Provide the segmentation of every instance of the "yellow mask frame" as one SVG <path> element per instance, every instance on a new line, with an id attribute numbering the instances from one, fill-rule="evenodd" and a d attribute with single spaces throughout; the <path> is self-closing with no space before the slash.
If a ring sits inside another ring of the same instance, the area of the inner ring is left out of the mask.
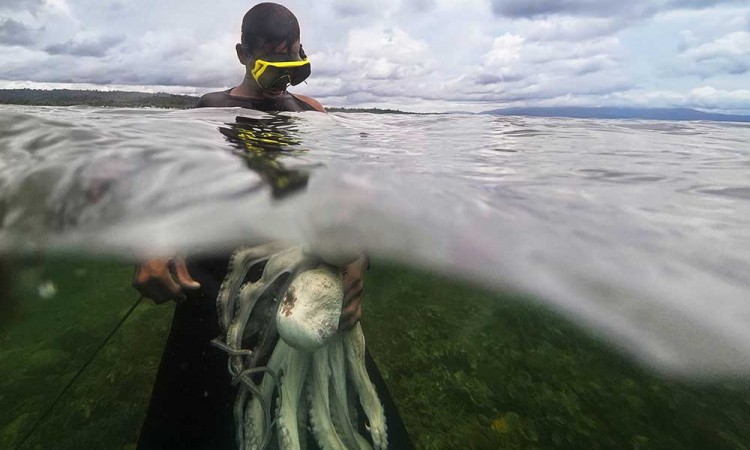
<path id="1" fill-rule="evenodd" d="M 308 78 L 311 72 L 310 62 L 307 58 L 297 61 L 269 61 L 260 59 L 256 59 L 251 73 L 254 78 L 262 88 L 266 88 L 277 87 L 281 84 L 298 85 Z"/>

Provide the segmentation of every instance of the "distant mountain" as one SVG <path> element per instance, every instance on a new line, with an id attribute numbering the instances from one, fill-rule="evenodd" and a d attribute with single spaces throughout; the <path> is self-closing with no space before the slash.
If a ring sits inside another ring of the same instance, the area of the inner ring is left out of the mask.
<path id="1" fill-rule="evenodd" d="M 199 97 L 161 93 L 155 94 L 138 92 L 116 91 L 74 90 L 60 89 L 50 90 L 28 89 L 0 89 L 0 104 L 14 104 L 44 106 L 69 106 L 80 105 L 118 107 L 145 107 L 174 108 L 181 109 L 194 107 Z"/>
<path id="2" fill-rule="evenodd" d="M 483 112 L 483 114 L 528 116 L 541 117 L 590 118 L 605 119 L 646 119 L 650 120 L 695 121 L 699 120 L 714 121 L 750 122 L 750 115 L 732 115 L 713 113 L 709 113 L 687 108 L 631 108 L 609 107 L 516 107 L 497 109 Z"/>

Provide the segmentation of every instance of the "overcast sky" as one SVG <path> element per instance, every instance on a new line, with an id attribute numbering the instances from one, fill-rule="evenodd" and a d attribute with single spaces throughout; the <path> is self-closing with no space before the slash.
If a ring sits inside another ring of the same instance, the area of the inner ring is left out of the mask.
<path id="1" fill-rule="evenodd" d="M 326 106 L 370 106 L 421 111 L 480 111 L 498 107 L 528 105 L 586 105 L 683 106 L 750 114 L 750 0 L 520 0 L 297 0 L 280 2 L 297 14 L 302 28 L 302 42 L 312 62 L 313 73 L 307 83 L 290 90 L 316 97 Z M 228 0 L 194 1 L 179 0 L 0 0 L 0 88 L 18 87 L 123 89 L 198 94 L 239 84 L 245 71 L 235 57 L 234 44 L 239 41 L 241 17 L 255 2 Z"/>

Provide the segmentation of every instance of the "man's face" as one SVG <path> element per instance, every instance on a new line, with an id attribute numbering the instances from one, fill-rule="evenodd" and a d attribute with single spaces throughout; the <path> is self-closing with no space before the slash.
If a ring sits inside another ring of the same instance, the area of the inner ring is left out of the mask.
<path id="1" fill-rule="evenodd" d="M 300 50 L 300 40 L 296 40 L 290 48 L 283 42 L 274 47 L 262 47 L 254 50 L 247 58 L 246 67 L 251 71 L 255 63 L 256 59 L 260 59 L 273 62 L 282 61 L 301 61 Z M 267 98 L 276 98 L 282 95 L 286 91 L 286 86 L 282 89 L 266 88 L 261 88 L 262 95 Z"/>

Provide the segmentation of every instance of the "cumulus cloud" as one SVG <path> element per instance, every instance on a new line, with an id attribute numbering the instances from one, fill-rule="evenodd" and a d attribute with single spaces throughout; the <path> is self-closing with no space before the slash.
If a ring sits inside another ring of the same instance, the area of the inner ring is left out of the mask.
<path id="1" fill-rule="evenodd" d="M 432 68 L 432 59 L 426 43 L 412 37 L 404 31 L 398 28 L 392 29 L 373 28 L 352 30 L 349 34 L 347 46 L 348 62 L 358 68 L 359 75 L 365 79 L 378 80 L 398 80 L 423 74 Z"/>
<path id="2" fill-rule="evenodd" d="M 358 0 L 335 0 L 333 3 L 333 11 L 339 16 L 348 17 L 365 15 L 377 9 L 377 5 L 373 2 Z"/>
<path id="3" fill-rule="evenodd" d="M 484 56 L 481 64 L 475 67 L 469 78 L 482 87 L 477 93 L 482 92 L 481 98 L 487 98 L 487 94 L 494 94 L 499 99 L 516 98 L 520 95 L 530 98 L 556 97 L 562 95 L 587 95 L 608 90 L 612 92 L 632 87 L 632 82 L 618 71 L 621 49 L 619 41 L 614 38 L 599 39 L 571 46 L 563 42 L 542 42 L 526 41 L 522 36 L 506 34 L 495 39 L 492 47 Z M 463 89 L 468 94 L 475 94 Z"/>
<path id="4" fill-rule="evenodd" d="M 17 45 L 22 46 L 32 44 L 32 30 L 21 22 L 9 18 L 7 19 L 0 19 L 0 45 Z"/>
<path id="5" fill-rule="evenodd" d="M 750 89 L 727 90 L 717 89 L 711 86 L 703 86 L 690 90 L 687 95 L 685 103 L 691 105 L 709 109 L 746 109 L 748 104 L 750 104 Z"/>
<path id="6" fill-rule="evenodd" d="M 533 1 L 523 0 L 491 0 L 492 11 L 497 15 L 515 18 L 530 18 L 552 16 L 584 16 L 634 18 L 643 18 L 661 12 L 677 9 L 705 9 L 727 4 L 742 4 L 746 0 L 632 0 L 628 1 L 614 0 L 537 0 Z"/>
<path id="7" fill-rule="evenodd" d="M 742 5 L 746 4 L 746 0 L 673 0 L 665 2 L 664 9 L 680 8 L 693 9 L 703 9 L 712 8 L 721 5 L 730 5 L 735 4 Z"/>
<path id="8" fill-rule="evenodd" d="M 522 36 L 507 33 L 494 39 L 492 49 L 484 55 L 484 64 L 489 68 L 504 68 L 520 59 L 522 49 L 524 40 Z"/>
<path id="9" fill-rule="evenodd" d="M 75 40 L 71 40 L 61 43 L 49 45 L 44 48 L 46 52 L 52 55 L 69 54 L 67 55 L 81 56 L 102 57 L 113 47 L 124 41 L 124 36 L 118 35 L 107 35 L 103 36 L 96 36 L 80 38 Z"/>
<path id="10" fill-rule="evenodd" d="M 723 74 L 741 75 L 750 72 L 750 31 L 736 31 L 709 42 L 701 43 L 696 43 L 690 34 L 685 35 L 686 41 L 682 51 L 677 57 L 677 70 L 684 73 L 698 75 L 702 77 L 708 77 Z"/>
<path id="11" fill-rule="evenodd" d="M 492 11 L 498 15 L 514 18 L 532 18 L 541 16 L 564 15 L 574 16 L 578 15 L 587 16 L 616 16 L 620 15 L 635 16 L 641 16 L 654 9 L 646 0 L 632 0 L 628 2 L 617 0 L 538 0 L 534 1 L 522 0 L 491 0 Z"/>
<path id="12" fill-rule="evenodd" d="M 626 26 L 625 22 L 613 18 L 564 16 L 555 18 L 525 19 L 521 21 L 521 28 L 524 32 L 527 39 L 539 41 L 559 41 L 576 42 L 610 35 Z"/>
<path id="13" fill-rule="evenodd" d="M 8 11 L 29 10 L 33 10 L 39 7 L 44 4 L 44 0 L 3 0 L 0 4 L 0 11 Z"/>
<path id="14" fill-rule="evenodd" d="M 46 47 L 44 51 L 28 49 L 3 52 L 0 46 L 0 59 L 3 63 L 0 72 L 0 78 L 8 80 L 27 80 L 39 82 L 153 85 L 163 85 L 211 87 L 228 85 L 242 80 L 242 68 L 231 52 L 235 40 L 228 34 L 212 40 L 201 41 L 196 36 L 180 32 L 162 31 L 158 32 L 148 32 L 141 36 L 131 37 L 126 41 L 120 36 L 106 36 L 95 39 L 80 37 L 57 47 Z M 106 51 L 115 47 L 118 51 Z"/>
<path id="15" fill-rule="evenodd" d="M 636 90 L 612 94 L 610 104 L 624 106 L 662 107 L 687 107 L 713 110 L 743 112 L 747 114 L 750 103 L 750 90 L 746 89 L 727 90 L 719 89 L 709 85 L 705 85 L 685 91 L 672 91 L 654 90 L 650 91 Z"/>

